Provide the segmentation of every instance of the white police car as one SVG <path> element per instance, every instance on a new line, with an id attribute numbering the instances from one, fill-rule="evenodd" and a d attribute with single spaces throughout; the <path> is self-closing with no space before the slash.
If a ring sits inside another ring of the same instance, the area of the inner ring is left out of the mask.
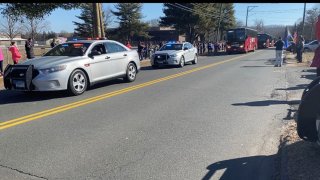
<path id="1" fill-rule="evenodd" d="M 188 42 L 183 42 L 185 43 L 168 43 L 163 46 L 151 56 L 151 64 L 153 68 L 156 68 L 160 66 L 168 66 L 172 65 L 182 67 L 186 64 L 184 63 L 192 62 L 192 64 L 196 64 L 198 60 L 198 55 L 197 48 L 195 48 L 192 44 Z"/>

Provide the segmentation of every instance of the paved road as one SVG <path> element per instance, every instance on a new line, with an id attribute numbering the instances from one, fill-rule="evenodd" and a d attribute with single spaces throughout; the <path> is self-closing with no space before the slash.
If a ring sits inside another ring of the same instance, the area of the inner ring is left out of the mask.
<path id="1" fill-rule="evenodd" d="M 148 67 L 142 69 L 135 83 L 124 83 L 120 80 L 99 84 L 79 97 L 69 97 L 63 93 L 43 93 L 32 95 L 16 92 L 0 91 L 0 169 L 1 179 L 163 179 L 270 179 L 273 172 L 274 156 L 277 152 L 280 123 L 287 107 L 282 92 L 274 89 L 286 87 L 284 73 L 281 68 L 275 68 L 270 60 L 274 55 L 274 50 L 263 50 L 248 54 L 208 57 L 200 57 L 198 65 L 188 65 L 183 68 L 166 68 L 154 70 Z M 65 107 L 55 108 L 67 104 Z M 14 120 L 6 124 L 6 121 Z M 30 118 L 25 116 L 31 114 Z M 81 105 L 80 100 L 84 100 Z"/>

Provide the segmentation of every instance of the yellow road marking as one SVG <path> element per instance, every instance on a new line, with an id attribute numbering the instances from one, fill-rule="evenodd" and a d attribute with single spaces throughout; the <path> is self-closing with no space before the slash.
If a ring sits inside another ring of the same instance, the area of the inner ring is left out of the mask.
<path id="1" fill-rule="evenodd" d="M 171 75 L 161 78 L 150 81 L 140 84 L 129 87 L 104 94 L 89 98 L 71 103 L 53 108 L 28 115 L 18 118 L 10 120 L 0 123 L 0 130 L 6 129 L 11 127 L 31 121 L 35 120 L 51 115 L 71 109 L 92 103 L 98 101 L 129 92 L 138 89 L 158 83 L 164 81 L 179 77 L 185 75 L 215 66 L 228 62 L 250 55 L 251 54 L 246 54 L 248 55 L 244 55 L 232 58 L 228 60 L 222 61 L 193 69 L 179 73 Z"/>

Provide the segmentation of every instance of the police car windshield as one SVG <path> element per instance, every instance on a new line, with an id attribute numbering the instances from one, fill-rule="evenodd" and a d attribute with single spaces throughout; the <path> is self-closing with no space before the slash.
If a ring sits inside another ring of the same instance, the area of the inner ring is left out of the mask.
<path id="1" fill-rule="evenodd" d="M 160 50 L 160 51 L 169 50 L 182 50 L 182 48 L 183 44 L 167 44 L 163 46 Z"/>
<path id="2" fill-rule="evenodd" d="M 64 43 L 56 46 L 44 55 L 45 56 L 83 56 L 87 50 L 90 45 L 90 43 Z"/>

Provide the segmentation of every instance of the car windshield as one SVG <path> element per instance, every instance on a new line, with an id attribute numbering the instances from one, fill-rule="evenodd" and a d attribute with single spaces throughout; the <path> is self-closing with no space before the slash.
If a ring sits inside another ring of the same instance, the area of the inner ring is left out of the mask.
<path id="1" fill-rule="evenodd" d="M 64 43 L 56 46 L 45 54 L 44 56 L 83 56 L 87 50 L 90 45 L 90 43 Z"/>
<path id="2" fill-rule="evenodd" d="M 267 35 L 259 34 L 258 35 L 258 41 L 266 41 L 267 39 Z"/>
<path id="3" fill-rule="evenodd" d="M 228 41 L 232 42 L 235 41 L 244 41 L 245 39 L 245 30 L 243 29 L 235 29 L 233 30 L 229 30 L 227 33 L 227 37 Z"/>
<path id="4" fill-rule="evenodd" d="M 182 50 L 182 48 L 183 44 L 167 44 L 163 46 L 160 50 L 160 51 L 169 50 Z"/>

